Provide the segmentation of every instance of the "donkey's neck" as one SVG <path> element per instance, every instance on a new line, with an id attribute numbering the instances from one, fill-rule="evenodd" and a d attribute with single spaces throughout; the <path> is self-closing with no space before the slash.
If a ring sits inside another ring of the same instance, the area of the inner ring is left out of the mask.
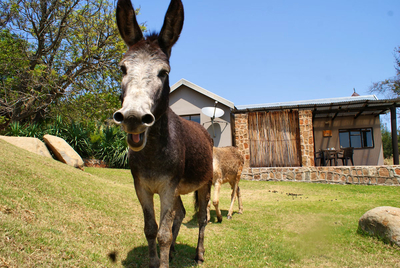
<path id="1" fill-rule="evenodd" d="M 181 143 L 177 138 L 177 134 L 176 127 L 179 123 L 179 117 L 168 107 L 167 111 L 161 115 L 161 116 L 149 130 L 148 138 L 146 146 L 140 151 L 136 152 L 130 151 L 129 157 L 133 174 L 149 177 L 153 176 L 155 171 L 153 167 L 164 167 L 163 172 L 165 173 L 171 168 L 175 167 L 174 162 L 179 161 L 179 158 L 177 152 L 181 149 L 177 147 L 177 143 Z"/>
<path id="2" fill-rule="evenodd" d="M 167 109 L 159 116 L 154 124 L 149 130 L 147 143 L 144 149 L 142 150 L 147 151 L 156 151 L 160 148 L 165 148 L 168 144 L 170 142 L 171 136 L 171 132 L 170 134 L 171 128 L 170 126 L 171 122 L 171 115 L 172 111 L 168 106 Z"/>

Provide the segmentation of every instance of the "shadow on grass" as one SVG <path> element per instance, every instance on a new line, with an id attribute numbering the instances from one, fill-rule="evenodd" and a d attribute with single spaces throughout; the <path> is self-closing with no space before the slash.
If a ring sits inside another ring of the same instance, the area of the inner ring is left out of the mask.
<path id="1" fill-rule="evenodd" d="M 170 267 L 192 267 L 197 265 L 195 261 L 194 262 L 194 257 L 196 252 L 196 248 L 183 244 L 175 244 L 175 252 L 173 253 L 173 257 L 170 261 Z M 144 267 L 148 267 L 148 260 L 149 262 L 148 253 L 148 246 L 141 246 L 133 249 L 128 253 L 126 258 L 121 263 L 123 267 L 128 268 Z"/>
<path id="2" fill-rule="evenodd" d="M 187 222 L 182 224 L 188 228 L 198 228 L 198 225 L 197 214 L 194 214 L 191 219 Z M 211 210 L 210 213 L 210 223 L 218 223 L 218 222 L 215 210 Z M 227 220 L 228 210 L 221 210 L 221 214 L 223 218 L 223 222 L 225 220 Z M 234 215 L 239 213 L 233 212 L 233 216 Z"/>

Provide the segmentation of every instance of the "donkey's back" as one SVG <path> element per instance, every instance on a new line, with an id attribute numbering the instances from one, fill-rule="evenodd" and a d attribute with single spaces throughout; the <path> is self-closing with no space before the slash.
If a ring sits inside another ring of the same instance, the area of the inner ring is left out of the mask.
<path id="1" fill-rule="evenodd" d="M 213 169 L 214 167 L 213 176 L 213 183 L 215 183 L 218 179 L 221 184 L 229 182 L 232 184 L 236 181 L 239 182 L 244 162 L 243 156 L 242 156 L 237 148 L 232 146 L 226 147 L 213 147 Z"/>

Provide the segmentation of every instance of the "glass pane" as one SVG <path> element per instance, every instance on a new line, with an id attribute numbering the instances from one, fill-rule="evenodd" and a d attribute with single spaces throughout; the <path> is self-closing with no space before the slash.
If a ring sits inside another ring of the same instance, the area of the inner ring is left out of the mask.
<path id="1" fill-rule="evenodd" d="M 365 130 L 363 130 L 363 143 L 364 147 L 373 147 L 372 131 L 369 129 Z"/>
<path id="2" fill-rule="evenodd" d="M 350 136 L 351 147 L 358 148 L 362 148 L 361 137 L 361 135 L 353 135 L 355 136 Z"/>
<path id="3" fill-rule="evenodd" d="M 192 115 L 190 120 L 195 122 L 200 123 L 200 115 Z"/>
<path id="4" fill-rule="evenodd" d="M 340 147 L 343 148 L 350 147 L 350 145 L 349 132 L 339 132 Z"/>
<path id="5" fill-rule="evenodd" d="M 181 116 L 183 119 L 190 120 L 190 116 Z"/>

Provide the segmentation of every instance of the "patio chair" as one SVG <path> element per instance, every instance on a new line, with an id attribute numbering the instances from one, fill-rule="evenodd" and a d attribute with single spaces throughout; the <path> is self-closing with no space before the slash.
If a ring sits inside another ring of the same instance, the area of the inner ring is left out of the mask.
<path id="1" fill-rule="evenodd" d="M 353 147 L 349 147 L 347 148 L 343 148 L 341 152 L 338 155 L 338 159 L 340 159 L 342 160 L 342 164 L 346 166 L 348 165 L 348 160 L 350 160 L 353 167 L 354 165 L 353 156 L 354 152 L 354 148 Z"/>
<path id="2" fill-rule="evenodd" d="M 315 164 L 315 166 L 317 166 L 317 162 L 319 162 L 319 166 L 324 166 L 325 164 L 323 151 L 321 149 L 317 152 L 315 152 L 314 160 Z"/>

